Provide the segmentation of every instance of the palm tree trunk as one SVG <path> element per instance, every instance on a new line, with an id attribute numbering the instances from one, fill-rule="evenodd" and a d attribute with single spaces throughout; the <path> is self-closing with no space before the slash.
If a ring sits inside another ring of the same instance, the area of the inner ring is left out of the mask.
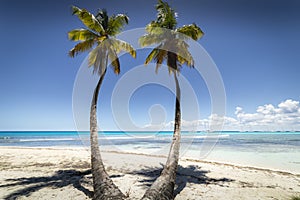
<path id="1" fill-rule="evenodd" d="M 172 142 L 169 153 L 167 161 L 161 174 L 146 192 L 142 198 L 142 200 L 170 200 L 174 199 L 174 191 L 178 162 L 179 158 L 180 140 L 181 111 L 180 108 L 180 97 L 181 95 L 179 83 L 175 71 L 174 73 L 174 77 L 176 85 L 176 101 L 175 112 L 174 129 Z"/>
<path id="2" fill-rule="evenodd" d="M 93 183 L 94 193 L 93 200 L 120 200 L 125 198 L 125 196 L 118 188 L 113 182 L 107 173 L 104 166 L 101 156 L 98 142 L 98 138 L 97 115 L 97 104 L 98 96 L 102 82 L 106 73 L 106 69 L 103 74 L 102 74 L 94 91 L 93 97 L 91 105 L 90 116 L 90 130 L 91 152 L 91 159 L 92 171 Z"/>

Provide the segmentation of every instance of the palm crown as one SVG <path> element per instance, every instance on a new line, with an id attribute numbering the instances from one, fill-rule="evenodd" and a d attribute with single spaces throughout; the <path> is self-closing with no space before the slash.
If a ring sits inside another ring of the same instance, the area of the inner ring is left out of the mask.
<path id="1" fill-rule="evenodd" d="M 162 0 L 158 0 L 158 4 L 155 6 L 158 12 L 156 20 L 149 23 L 146 27 L 147 34 L 141 37 L 139 40 L 140 43 L 143 47 L 151 45 L 158 44 L 158 46 L 152 50 L 146 59 L 145 64 L 147 64 L 154 59 L 157 64 L 156 67 L 156 72 L 157 72 L 162 63 L 166 60 L 170 72 L 178 72 L 183 64 L 185 64 L 190 67 L 194 67 L 194 62 L 193 58 L 191 54 L 188 50 L 189 46 L 185 41 L 189 39 L 197 40 L 201 38 L 204 34 L 200 28 L 195 24 L 185 25 L 181 27 L 177 28 L 177 24 L 176 15 L 175 11 L 169 6 L 167 2 L 163 2 Z"/>
<path id="2" fill-rule="evenodd" d="M 134 57 L 136 56 L 136 52 L 132 46 L 126 42 L 115 38 L 116 35 L 121 32 L 124 25 L 128 23 L 129 17 L 123 14 L 108 16 L 107 11 L 104 9 L 98 12 L 96 16 L 95 16 L 84 9 L 79 9 L 78 7 L 72 6 L 73 15 L 76 15 L 82 22 L 87 28 L 75 29 L 67 33 L 70 40 L 75 41 L 80 41 L 76 46 L 69 51 L 69 55 L 73 57 L 79 53 L 87 51 L 92 49 L 96 44 L 97 46 L 89 53 L 89 67 L 94 66 L 94 72 L 96 72 L 100 75 L 106 70 L 108 59 L 110 60 L 115 73 L 118 74 L 120 73 L 120 63 L 117 54 L 121 52 L 121 51 L 125 51 L 129 53 Z"/>

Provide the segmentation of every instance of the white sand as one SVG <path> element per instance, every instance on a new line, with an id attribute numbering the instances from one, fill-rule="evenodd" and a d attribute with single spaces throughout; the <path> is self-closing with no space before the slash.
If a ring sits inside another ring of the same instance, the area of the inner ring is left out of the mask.
<path id="1" fill-rule="evenodd" d="M 0 199 L 91 199 L 92 188 L 91 175 L 89 171 L 89 152 L 84 149 L 54 148 L 30 148 L 0 147 Z M 300 196 L 300 174 L 295 174 L 277 171 L 267 170 L 251 167 L 242 167 L 226 164 L 185 159 L 181 159 L 177 179 L 177 194 L 176 199 L 183 200 L 203 199 L 207 200 L 228 199 L 288 199 L 292 196 Z M 113 152 L 103 152 L 103 156 L 108 172 L 113 178 L 114 182 L 120 187 L 123 192 L 129 195 L 129 199 L 140 199 L 147 188 L 159 174 L 161 168 L 161 164 L 165 163 L 165 157 Z"/>

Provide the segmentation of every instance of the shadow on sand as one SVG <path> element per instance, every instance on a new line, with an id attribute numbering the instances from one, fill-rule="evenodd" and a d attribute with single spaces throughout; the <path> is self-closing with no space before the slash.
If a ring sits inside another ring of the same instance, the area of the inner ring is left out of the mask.
<path id="1" fill-rule="evenodd" d="M 0 185 L 0 188 L 15 186 L 24 186 L 23 188 L 15 191 L 3 198 L 6 200 L 13 200 L 17 199 L 22 196 L 29 196 L 30 194 L 35 192 L 46 187 L 62 188 L 66 186 L 71 185 L 78 190 L 82 192 L 87 196 L 91 198 L 94 193 L 81 185 L 84 184 L 92 184 L 91 180 L 84 176 L 91 174 L 91 170 L 82 171 L 72 170 L 59 170 L 52 176 L 35 177 L 25 178 L 10 179 L 6 179 L 7 182 L 13 182 L 5 185 Z"/>
<path id="2" fill-rule="evenodd" d="M 3 198 L 6 200 L 14 200 L 22 196 L 28 196 L 33 193 L 46 187 L 61 188 L 70 185 L 82 192 L 88 197 L 92 198 L 93 192 L 84 187 L 83 184 L 92 185 L 91 177 L 85 177 L 91 174 L 91 170 L 82 171 L 72 170 L 59 170 L 52 176 L 34 177 L 24 178 L 10 179 L 6 179 L 6 181 L 11 183 L 3 185 L 0 185 L 0 188 L 3 188 L 17 186 L 24 186 L 23 188 L 15 191 Z M 201 167 L 191 165 L 186 167 L 178 166 L 176 186 L 175 187 L 175 196 L 177 195 L 186 187 L 187 183 L 202 184 L 213 184 L 222 186 L 226 182 L 231 182 L 235 180 L 224 178 L 218 179 L 210 178 L 206 175 L 210 171 L 201 170 Z M 138 181 L 144 186 L 149 187 L 160 174 L 162 170 L 162 167 L 155 168 L 146 168 L 129 172 L 133 175 L 138 175 L 144 177 L 144 178 Z"/>
<path id="3" fill-rule="evenodd" d="M 222 187 L 223 187 L 225 182 L 230 182 L 234 181 L 233 179 L 225 178 L 217 179 L 208 177 L 206 174 L 210 172 L 209 171 L 203 170 L 198 166 L 190 165 L 186 167 L 183 167 L 179 165 L 178 168 L 177 173 L 176 184 L 174 194 L 175 197 L 186 187 L 187 183 L 202 184 L 206 185 L 211 184 L 218 185 Z M 130 174 L 136 174 L 140 175 L 144 177 L 145 178 L 139 181 L 139 182 L 146 186 L 150 187 L 151 185 L 160 174 L 162 170 L 163 165 L 161 163 L 162 167 L 152 168 L 146 168 L 139 170 L 134 171 Z"/>

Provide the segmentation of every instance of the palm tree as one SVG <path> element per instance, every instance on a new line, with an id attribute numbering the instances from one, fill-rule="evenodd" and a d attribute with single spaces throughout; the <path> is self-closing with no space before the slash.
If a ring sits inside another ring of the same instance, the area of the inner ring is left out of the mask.
<path id="1" fill-rule="evenodd" d="M 170 74 L 173 73 L 176 87 L 176 93 L 175 116 L 173 137 L 168 157 L 165 165 L 160 175 L 148 190 L 141 199 L 154 200 L 158 199 L 163 200 L 167 200 L 174 199 L 174 189 L 176 177 L 176 173 L 179 159 L 180 139 L 181 135 L 180 131 L 181 121 L 180 99 L 181 93 L 177 75 L 178 75 L 183 64 L 185 64 L 189 67 L 194 67 L 194 61 L 192 56 L 188 49 L 187 39 L 197 40 L 203 36 L 202 30 L 195 24 L 187 25 L 177 28 L 176 12 L 165 2 L 158 0 L 156 7 L 158 13 L 156 20 L 149 23 L 146 27 L 147 34 L 143 36 L 139 39 L 141 46 L 147 46 L 155 44 L 159 45 L 152 50 L 146 59 L 145 64 L 147 64 L 153 59 L 156 63 L 156 73 L 164 61 L 166 61 Z"/>
<path id="2" fill-rule="evenodd" d="M 98 96 L 100 88 L 107 70 L 108 61 L 110 60 L 115 73 L 120 74 L 120 63 L 117 55 L 121 50 L 128 52 L 134 57 L 136 56 L 136 52 L 131 45 L 123 41 L 116 39 L 114 36 L 120 32 L 124 25 L 128 23 L 129 18 L 123 14 L 113 15 L 109 17 L 105 9 L 98 11 L 96 16 L 83 9 L 73 6 L 73 15 L 76 15 L 87 28 L 81 29 L 75 29 L 69 32 L 68 33 L 69 40 L 80 41 L 74 48 L 70 50 L 69 54 L 72 58 L 79 53 L 91 50 L 89 54 L 89 67 L 93 66 L 93 72 L 98 74 L 100 77 L 93 94 L 90 111 L 90 130 L 91 152 L 91 160 L 94 194 L 93 199 L 98 200 L 116 199 L 116 200 L 125 198 L 125 196 L 113 182 L 107 173 L 104 166 L 101 156 L 98 141 L 97 117 L 96 113 Z"/>

